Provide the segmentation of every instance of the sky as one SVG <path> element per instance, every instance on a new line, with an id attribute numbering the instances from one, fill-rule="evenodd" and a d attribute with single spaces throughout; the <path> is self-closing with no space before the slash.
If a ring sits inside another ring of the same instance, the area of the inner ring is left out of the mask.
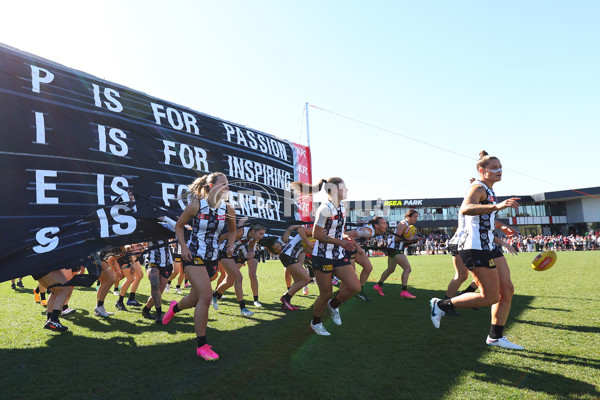
<path id="1" fill-rule="evenodd" d="M 336 176 L 344 178 L 350 199 L 414 199 L 464 196 L 481 149 L 500 158 L 504 168 L 503 179 L 493 187 L 498 195 L 527 195 L 552 191 L 600 186 L 597 170 L 600 139 L 600 29 L 600 3 L 593 1 L 349 1 L 104 1 L 4 1 L 0 42 L 144 93 L 301 144 L 307 144 L 305 106 L 307 102 L 314 180 Z"/>

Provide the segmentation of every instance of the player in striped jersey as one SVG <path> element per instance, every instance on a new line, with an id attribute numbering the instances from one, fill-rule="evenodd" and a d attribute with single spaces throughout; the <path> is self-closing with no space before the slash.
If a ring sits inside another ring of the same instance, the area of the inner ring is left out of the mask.
<path id="1" fill-rule="evenodd" d="M 357 229 L 346 232 L 347 235 L 353 238 L 357 241 L 357 251 L 348 255 L 355 269 L 355 263 L 357 263 L 363 267 L 359 278 L 361 285 L 361 289 L 357 296 L 360 299 L 366 302 L 370 301 L 370 300 L 364 291 L 364 287 L 373 268 L 368 255 L 359 243 L 374 236 L 384 234 L 388 227 L 387 221 L 382 217 L 375 217 L 364 226 Z"/>
<path id="2" fill-rule="evenodd" d="M 345 217 L 345 207 L 343 201 L 346 197 L 347 191 L 344 181 L 340 178 L 322 179 L 317 185 L 313 186 L 298 182 L 294 182 L 289 185 L 295 193 L 300 196 L 311 195 L 323 189 L 327 192 L 329 200 L 320 205 L 317 210 L 313 230 L 313 237 L 316 239 L 312 254 L 312 258 L 317 284 L 319 288 L 319 295 L 315 301 L 313 319 L 310 324 L 311 329 L 319 335 L 329 336 L 330 334 L 321 323 L 321 316 L 327 306 L 336 325 L 341 325 L 342 321 L 338 309 L 339 305 L 353 296 L 360 291 L 360 283 L 345 251 L 355 251 L 356 243 L 344 233 Z M 332 291 L 331 273 L 335 270 L 335 274 L 345 285 L 337 294 L 335 298 L 331 299 Z"/>
<path id="3" fill-rule="evenodd" d="M 215 172 L 197 179 L 189 186 L 188 193 L 189 204 L 178 219 L 175 229 L 178 241 L 182 248 L 182 255 L 184 272 L 192 285 L 190 293 L 178 302 L 172 301 L 169 308 L 163 319 L 163 324 L 167 324 L 177 312 L 189 308 L 195 307 L 194 318 L 195 330 L 197 337 L 197 355 L 208 361 L 218 360 L 218 356 L 207 343 L 206 336 L 206 330 L 208 319 L 208 310 L 212 295 L 210 278 L 216 273 L 218 261 L 218 237 L 227 224 L 228 231 L 228 245 L 226 250 L 229 255 L 233 253 L 236 231 L 235 209 L 225 201 L 229 190 L 227 177 L 222 172 Z M 192 232 L 186 244 L 184 235 L 184 226 L 191 220 Z"/>
<path id="4" fill-rule="evenodd" d="M 172 273 L 173 269 L 172 260 L 169 243 L 163 240 L 148 243 L 149 249 L 145 256 L 145 263 L 147 274 L 151 287 L 151 295 L 148 299 L 145 306 L 142 310 L 142 315 L 148 319 L 155 319 L 157 324 L 161 324 L 164 314 L 161 306 L 162 298 L 162 294 Z M 150 310 L 154 305 L 156 312 L 156 318 L 151 315 Z"/>
<path id="5" fill-rule="evenodd" d="M 410 225 L 414 225 L 418 218 L 419 213 L 415 209 L 410 209 L 405 214 L 405 219 L 398 224 L 395 231 L 395 235 L 390 236 L 388 243 L 388 268 L 383 272 L 379 281 L 373 288 L 382 296 L 384 296 L 382 288 L 385 281 L 395 270 L 397 265 L 401 266 L 403 270 L 401 278 L 402 287 L 400 297 L 405 298 L 416 298 L 407 289 L 408 278 L 411 272 L 411 267 L 407 257 L 404 253 L 404 249 L 405 245 L 417 242 L 411 238 L 405 238 L 404 235 L 408 230 Z"/>
<path id="6" fill-rule="evenodd" d="M 309 240 L 312 236 L 312 229 L 296 225 L 288 228 L 288 233 L 292 227 L 298 234 L 291 239 L 281 250 L 279 254 L 279 258 L 286 270 L 291 276 L 294 282 L 288 289 L 280 299 L 282 303 L 282 308 L 292 311 L 298 309 L 291 305 L 291 299 L 295 294 L 299 290 L 310 282 L 311 278 L 306 271 L 303 266 L 306 251 L 311 252 L 315 244 Z"/>
<path id="7" fill-rule="evenodd" d="M 448 299 L 454 297 L 461 285 L 468 277 L 469 273 L 458 253 L 458 244 L 465 232 L 464 228 L 465 224 L 465 216 L 459 213 L 458 218 L 458 226 L 455 233 L 448 243 L 448 250 L 452 257 L 455 274 L 448 286 L 444 299 Z M 496 220 L 495 223 L 495 228 L 500 230 L 508 236 L 519 235 L 515 229 Z M 504 246 L 510 254 L 516 254 L 513 247 L 498 237 L 495 237 L 494 241 L 496 245 Z M 473 292 L 478 289 L 477 283 L 473 280 L 469 286 L 458 294 Z M 449 315 L 458 316 L 462 315 L 453 308 L 450 308 L 444 312 Z M 471 179 L 472 184 L 475 179 Z"/>
<path id="8" fill-rule="evenodd" d="M 490 332 L 485 343 L 490 346 L 497 346 L 509 349 L 522 350 L 523 346 L 512 343 L 503 334 L 504 327 L 510 310 L 514 289 L 510 276 L 510 270 L 505 258 L 500 250 L 493 245 L 495 237 L 494 230 L 496 213 L 500 210 L 511 207 L 517 210 L 519 206 L 518 198 L 510 198 L 498 204 L 492 186 L 502 178 L 502 165 L 497 157 L 489 156 L 487 152 L 481 151 L 477 166 L 480 179 L 473 182 L 461 206 L 460 213 L 465 216 L 464 232 L 458 244 L 458 252 L 465 266 L 470 270 L 481 289 L 481 293 L 464 293 L 451 299 L 441 300 L 433 297 L 430 302 L 431 310 L 431 319 L 434 327 L 439 328 L 441 320 L 446 310 L 453 308 L 469 308 L 491 305 L 491 323 Z"/>
<path id="9" fill-rule="evenodd" d="M 234 285 L 236 295 L 240 308 L 241 315 L 246 316 L 251 316 L 255 314 L 246 307 L 243 295 L 243 278 L 240 269 L 248 258 L 254 258 L 254 246 L 265 234 L 266 228 L 258 223 L 252 226 L 245 226 L 236 230 L 234 240 L 231 246 L 229 237 L 229 232 L 218 238 L 222 241 L 220 247 L 219 261 L 226 271 L 226 278 L 216 289 L 213 293 L 212 300 L 213 307 L 218 310 L 218 301 L 227 289 Z M 248 244 L 247 254 L 242 253 L 242 248 Z M 230 246 L 234 247 L 230 254 L 224 250 Z"/>

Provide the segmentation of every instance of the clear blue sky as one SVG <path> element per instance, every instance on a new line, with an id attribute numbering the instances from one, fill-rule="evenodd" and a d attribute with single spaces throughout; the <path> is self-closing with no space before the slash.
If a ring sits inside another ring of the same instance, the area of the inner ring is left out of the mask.
<path id="1" fill-rule="evenodd" d="M 399 199 L 462 196 L 475 169 L 476 156 L 482 148 L 499 157 L 505 166 L 504 180 L 495 186 L 498 195 L 527 194 L 600 185 L 597 160 L 600 147 L 600 3 L 593 1 L 379 1 L 220 1 L 122 1 L 73 2 L 14 1 L 3 5 L 0 42 L 148 94 L 296 142 L 305 143 L 304 102 L 387 129 L 395 134 L 382 131 L 309 107 L 314 179 L 339 175 L 346 180 L 351 199 Z M 406 136 L 444 148 L 443 150 L 410 140 Z"/>

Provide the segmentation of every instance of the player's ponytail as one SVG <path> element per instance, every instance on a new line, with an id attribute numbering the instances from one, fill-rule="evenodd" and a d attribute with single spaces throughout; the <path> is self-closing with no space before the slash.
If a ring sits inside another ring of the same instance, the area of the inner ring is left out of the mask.
<path id="1" fill-rule="evenodd" d="M 337 187 L 344 181 L 340 178 L 336 177 L 334 177 L 327 179 L 321 179 L 316 185 L 311 185 L 306 183 L 298 182 L 294 182 L 290 183 L 290 189 L 298 196 L 302 197 L 311 196 L 315 193 L 320 192 L 324 187 L 330 192 L 328 185 L 334 185 Z"/>
<path id="2" fill-rule="evenodd" d="M 210 184 L 214 184 L 220 176 L 224 176 L 223 172 L 215 172 L 210 174 L 202 176 L 196 179 L 188 186 L 188 190 L 182 194 L 182 198 L 186 198 L 190 201 L 195 200 L 199 200 L 205 198 L 207 198 L 210 191 Z"/>

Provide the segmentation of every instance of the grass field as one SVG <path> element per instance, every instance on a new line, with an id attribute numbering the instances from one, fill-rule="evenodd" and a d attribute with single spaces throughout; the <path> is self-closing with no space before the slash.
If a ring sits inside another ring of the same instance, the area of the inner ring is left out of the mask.
<path id="1" fill-rule="evenodd" d="M 333 336 L 316 337 L 308 328 L 317 287 L 311 284 L 309 296 L 297 295 L 292 302 L 303 309 L 287 313 L 280 310 L 279 298 L 285 290 L 281 263 L 273 261 L 258 265 L 263 307 L 251 318 L 241 317 L 233 292 L 227 294 L 218 311 L 210 310 L 208 340 L 222 359 L 208 364 L 196 356 L 192 311 L 181 311 L 168 326 L 158 326 L 142 318 L 140 311 L 117 312 L 111 319 L 94 317 L 95 289 L 76 289 L 69 304 L 79 312 L 61 319 L 71 329 L 64 335 L 42 329 L 45 308 L 33 302 L 31 277 L 24 279 L 26 289 L 11 290 L 9 281 L 0 284 L 0 362 L 2 399 L 138 399 L 142 398 L 181 399 L 491 399 L 600 399 L 600 316 L 599 310 L 600 252 L 562 252 L 552 270 L 537 273 L 530 268 L 532 253 L 509 257 L 516 293 L 505 334 L 527 349 L 519 352 L 487 347 L 484 342 L 489 329 L 489 308 L 478 311 L 462 310 L 462 317 L 445 316 L 438 331 L 430 323 L 428 302 L 431 297 L 442 297 L 453 272 L 449 256 L 410 256 L 413 271 L 409 284 L 415 300 L 400 299 L 399 271 L 385 285 L 386 297 L 378 296 L 367 283 L 370 304 L 354 298 L 341 307 L 343 326 L 335 326 L 325 313 L 325 325 Z M 374 282 L 385 268 L 385 258 L 374 258 Z M 143 279 L 137 299 L 145 299 L 149 293 L 148 280 Z M 172 292 L 164 295 L 163 307 L 180 296 Z M 115 296 L 107 295 L 107 310 L 114 311 Z M 245 291 L 248 304 L 252 295 L 246 278 Z"/>

